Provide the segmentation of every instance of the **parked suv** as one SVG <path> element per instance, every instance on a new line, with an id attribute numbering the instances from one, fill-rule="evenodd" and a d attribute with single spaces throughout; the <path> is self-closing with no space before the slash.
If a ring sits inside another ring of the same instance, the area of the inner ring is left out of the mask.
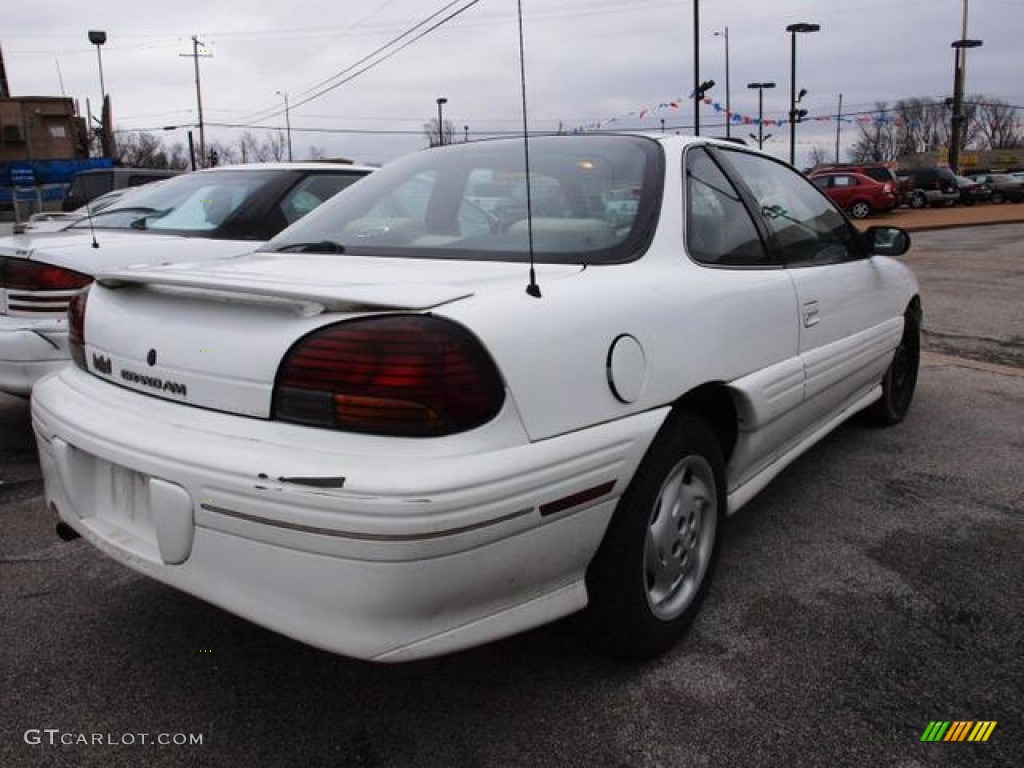
<path id="1" fill-rule="evenodd" d="M 907 175 L 909 182 L 910 193 L 909 205 L 914 208 L 922 208 L 929 206 L 951 205 L 959 200 L 960 192 L 954 175 L 950 169 L 946 168 L 933 167 L 912 169 L 907 171 Z"/>
<path id="2" fill-rule="evenodd" d="M 93 199 L 110 191 L 147 184 L 151 182 L 179 175 L 181 171 L 173 170 L 140 168 L 109 168 L 81 171 L 74 176 L 62 206 L 64 211 L 72 211 L 89 202 Z"/>

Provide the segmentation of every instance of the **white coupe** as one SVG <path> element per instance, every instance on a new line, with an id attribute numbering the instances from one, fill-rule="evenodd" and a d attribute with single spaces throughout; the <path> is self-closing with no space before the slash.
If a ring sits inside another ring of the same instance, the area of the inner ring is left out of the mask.
<path id="1" fill-rule="evenodd" d="M 880 423 L 897 423 L 908 411 L 917 378 L 921 309 L 914 275 L 894 258 L 909 248 L 909 236 L 895 228 L 875 228 L 861 234 L 811 182 L 777 159 L 729 142 L 673 136 L 593 135 L 532 138 L 527 172 L 523 140 L 464 143 L 417 153 L 394 163 L 319 208 L 253 254 L 211 264 L 125 270 L 102 275 L 69 309 L 75 363 L 36 385 L 32 407 L 48 501 L 64 537 L 79 535 L 131 568 L 303 642 L 358 658 L 393 662 L 446 653 L 515 633 L 586 608 L 597 637 L 615 653 L 644 658 L 666 651 L 700 608 L 713 570 L 721 518 L 738 510 L 788 464 L 848 417 L 865 408 Z"/>

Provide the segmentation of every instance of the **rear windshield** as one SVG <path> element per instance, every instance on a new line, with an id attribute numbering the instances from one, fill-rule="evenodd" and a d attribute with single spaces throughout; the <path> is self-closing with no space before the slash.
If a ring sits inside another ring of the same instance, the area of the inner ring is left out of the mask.
<path id="1" fill-rule="evenodd" d="M 270 170 L 242 171 L 225 170 L 208 173 L 185 174 L 134 190 L 119 201 L 91 217 L 91 221 L 83 221 L 76 224 L 76 228 L 130 229 L 184 233 L 212 233 L 217 230 L 252 197 L 280 173 Z"/>
<path id="2" fill-rule="evenodd" d="M 555 136 L 529 139 L 530 174 L 527 180 L 522 139 L 457 144 L 419 152 L 396 161 L 327 203 L 268 243 L 263 250 L 322 252 L 358 255 L 482 260 L 527 261 L 531 231 L 536 261 L 592 264 L 626 261 L 639 256 L 653 232 L 661 197 L 663 158 L 659 144 L 646 138 L 619 136 Z M 527 216 L 527 183 L 533 217 Z"/>

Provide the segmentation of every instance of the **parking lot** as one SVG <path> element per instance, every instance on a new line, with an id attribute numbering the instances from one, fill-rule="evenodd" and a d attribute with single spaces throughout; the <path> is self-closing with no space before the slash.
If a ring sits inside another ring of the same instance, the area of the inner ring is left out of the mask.
<path id="1" fill-rule="evenodd" d="M 25 401 L 0 399 L 0 597 L 5 629 L 0 661 L 6 677 L 0 695 L 0 766 L 268 765 L 351 766 L 899 766 L 1024 766 L 1024 491 L 1019 474 L 1024 445 L 1024 223 L 915 233 L 909 262 L 922 282 L 926 352 L 916 402 L 903 426 L 883 431 L 851 421 L 798 461 L 726 525 L 723 554 L 704 610 L 684 642 L 663 659 L 643 666 L 621 665 L 592 650 L 573 620 L 454 656 L 394 668 L 355 662 L 295 643 L 124 569 L 83 542 L 60 542 L 44 504 Z M 998 722 L 986 743 L 921 743 L 922 732 L 934 720 Z"/>

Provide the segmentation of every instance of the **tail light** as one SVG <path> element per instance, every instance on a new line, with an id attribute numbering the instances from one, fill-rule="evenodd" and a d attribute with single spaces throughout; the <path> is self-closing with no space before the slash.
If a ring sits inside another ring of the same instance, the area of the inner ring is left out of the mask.
<path id="1" fill-rule="evenodd" d="M 0 262 L 0 286 L 8 291 L 8 310 L 10 314 L 64 313 L 71 294 L 92 282 L 92 277 L 66 268 L 20 258 L 1 257 Z"/>
<path id="2" fill-rule="evenodd" d="M 893 184 L 890 182 L 885 182 L 883 185 L 883 192 L 887 194 L 892 194 L 894 191 Z"/>
<path id="3" fill-rule="evenodd" d="M 17 290 L 40 291 L 54 291 L 77 290 L 87 285 L 92 281 L 91 277 L 69 269 L 21 258 L 1 258 L 0 263 L 0 281 L 4 288 Z"/>
<path id="4" fill-rule="evenodd" d="M 339 323 L 317 330 L 298 341 L 287 353 L 279 369 L 274 394 L 273 419 L 355 432 L 408 437 L 434 437 L 465 431 L 484 424 L 495 416 L 504 402 L 505 388 L 494 362 L 478 340 L 464 328 L 448 320 L 422 315 L 393 315 Z"/>
<path id="5" fill-rule="evenodd" d="M 72 359 L 77 366 L 83 370 L 87 370 L 84 345 L 85 345 L 84 327 L 86 306 L 89 290 L 87 286 L 72 297 L 67 310 L 69 333 L 69 348 Z"/>

